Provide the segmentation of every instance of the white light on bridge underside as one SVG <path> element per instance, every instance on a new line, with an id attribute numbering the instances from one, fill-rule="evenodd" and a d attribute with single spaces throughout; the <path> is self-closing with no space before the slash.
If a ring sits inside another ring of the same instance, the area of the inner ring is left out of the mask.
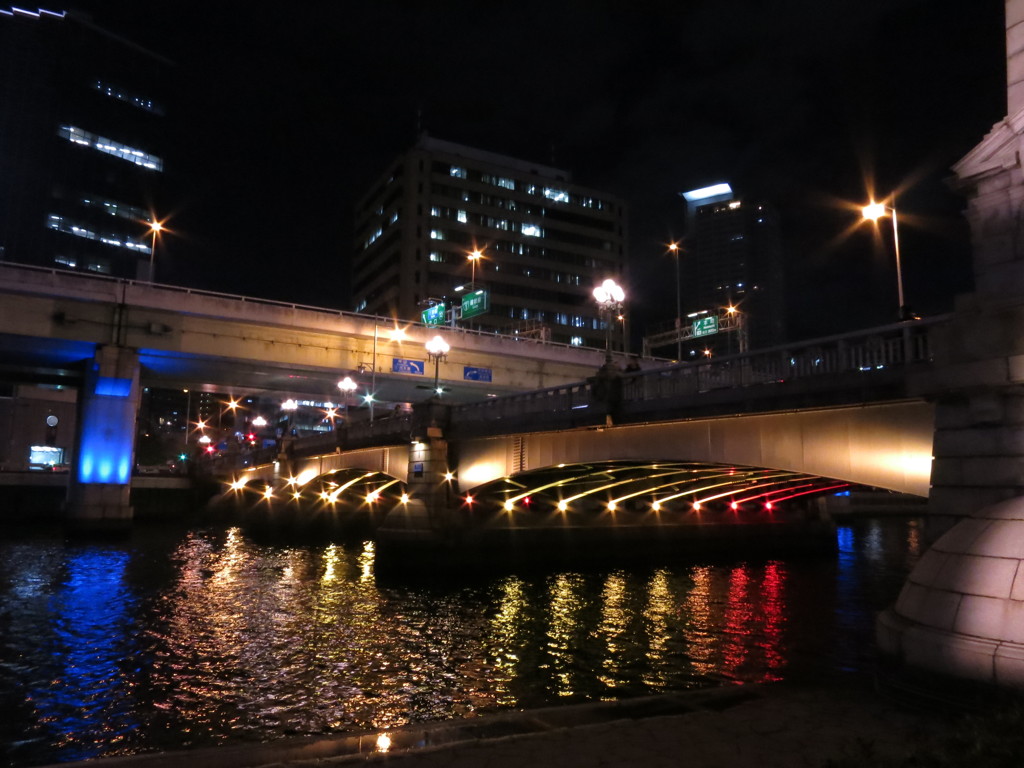
<path id="1" fill-rule="evenodd" d="M 505 473 L 505 466 L 503 462 L 499 464 L 497 461 L 481 461 L 462 469 L 460 467 L 460 478 L 462 482 L 471 487 L 502 477 Z"/>
<path id="2" fill-rule="evenodd" d="M 302 470 L 296 477 L 296 484 L 299 486 L 303 486 L 315 477 L 316 477 L 318 473 L 317 469 L 313 467 Z"/>

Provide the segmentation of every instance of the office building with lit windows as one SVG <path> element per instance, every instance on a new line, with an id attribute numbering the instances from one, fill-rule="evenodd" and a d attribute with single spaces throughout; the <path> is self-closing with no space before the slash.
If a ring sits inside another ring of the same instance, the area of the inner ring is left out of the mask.
<path id="1" fill-rule="evenodd" d="M 743 314 L 744 328 L 750 348 L 763 348 L 785 342 L 785 309 L 782 252 L 777 216 L 769 204 L 741 200 L 727 184 L 723 183 L 704 188 L 681 193 L 687 204 L 687 233 L 682 263 L 682 300 L 684 313 L 707 311 L 714 313 L 728 306 L 737 306 Z M 737 351 L 738 346 L 731 338 L 701 338 L 701 346 L 712 346 L 718 351 Z"/>
<path id="2" fill-rule="evenodd" d="M 592 295 L 593 288 L 608 277 L 620 281 L 626 261 L 626 216 L 624 204 L 613 196 L 574 184 L 566 171 L 424 136 L 409 151 L 395 160 L 357 205 L 353 265 L 353 293 L 356 311 L 419 321 L 424 308 L 441 301 L 458 306 L 462 295 L 475 288 L 488 291 L 490 311 L 455 323 L 488 332 L 537 335 L 557 342 L 594 347 L 604 347 L 605 326 Z M 474 250 L 482 256 L 470 261 Z"/>
<path id="3" fill-rule="evenodd" d="M 164 168 L 163 137 L 165 104 L 160 94 L 170 63 L 158 55 L 91 23 L 86 17 L 62 11 L 31 10 L 0 6 L 0 256 L 8 261 L 142 279 L 149 278 L 152 239 L 149 230 Z"/>

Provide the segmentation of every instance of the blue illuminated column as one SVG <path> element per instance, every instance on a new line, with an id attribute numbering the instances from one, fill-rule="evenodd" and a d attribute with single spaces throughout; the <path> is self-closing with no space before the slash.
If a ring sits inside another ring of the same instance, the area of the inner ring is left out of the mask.
<path id="1" fill-rule="evenodd" d="M 86 372 L 78 403 L 79 414 L 72 474 L 69 484 L 67 509 L 69 522 L 85 527 L 118 527 L 131 521 L 130 486 L 133 461 L 136 415 L 140 399 L 139 376 L 139 358 L 136 350 L 112 346 L 99 347 Z"/>

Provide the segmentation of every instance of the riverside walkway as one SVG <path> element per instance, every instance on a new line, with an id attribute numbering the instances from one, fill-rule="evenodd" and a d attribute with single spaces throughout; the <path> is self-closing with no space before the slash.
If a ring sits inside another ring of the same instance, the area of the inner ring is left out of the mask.
<path id="1" fill-rule="evenodd" d="M 627 700 L 513 712 L 454 721 L 418 725 L 361 735 L 288 739 L 268 743 L 94 760 L 79 765 L 97 768 L 168 768 L 187 764 L 192 768 L 291 768 L 358 764 L 393 765 L 405 768 L 544 768 L 548 766 L 639 768 L 667 768 L 685 765 L 689 768 L 785 768 L 828 765 L 839 759 L 853 765 L 871 765 L 935 743 L 945 732 L 943 715 L 907 709 L 874 692 L 867 678 L 841 677 L 809 685 L 782 683 L 722 687 Z"/>

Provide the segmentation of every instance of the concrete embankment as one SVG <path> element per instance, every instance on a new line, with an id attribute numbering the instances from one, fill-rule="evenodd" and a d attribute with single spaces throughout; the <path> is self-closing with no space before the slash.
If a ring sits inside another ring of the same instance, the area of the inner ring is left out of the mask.
<path id="1" fill-rule="evenodd" d="M 809 686 L 783 683 L 726 687 L 628 700 L 531 710 L 346 736 L 288 739 L 269 743 L 88 761 L 88 768 L 167 768 L 187 764 L 192 768 L 259 768 L 273 766 L 326 766 L 384 762 L 411 768 L 509 768 L 559 766 L 614 766 L 618 768 L 703 767 L 762 768 L 828 765 L 828 761 L 847 760 L 849 764 L 878 765 L 888 758 L 897 758 L 937 743 L 949 716 L 910 710 L 876 694 L 865 679 L 834 679 Z"/>

